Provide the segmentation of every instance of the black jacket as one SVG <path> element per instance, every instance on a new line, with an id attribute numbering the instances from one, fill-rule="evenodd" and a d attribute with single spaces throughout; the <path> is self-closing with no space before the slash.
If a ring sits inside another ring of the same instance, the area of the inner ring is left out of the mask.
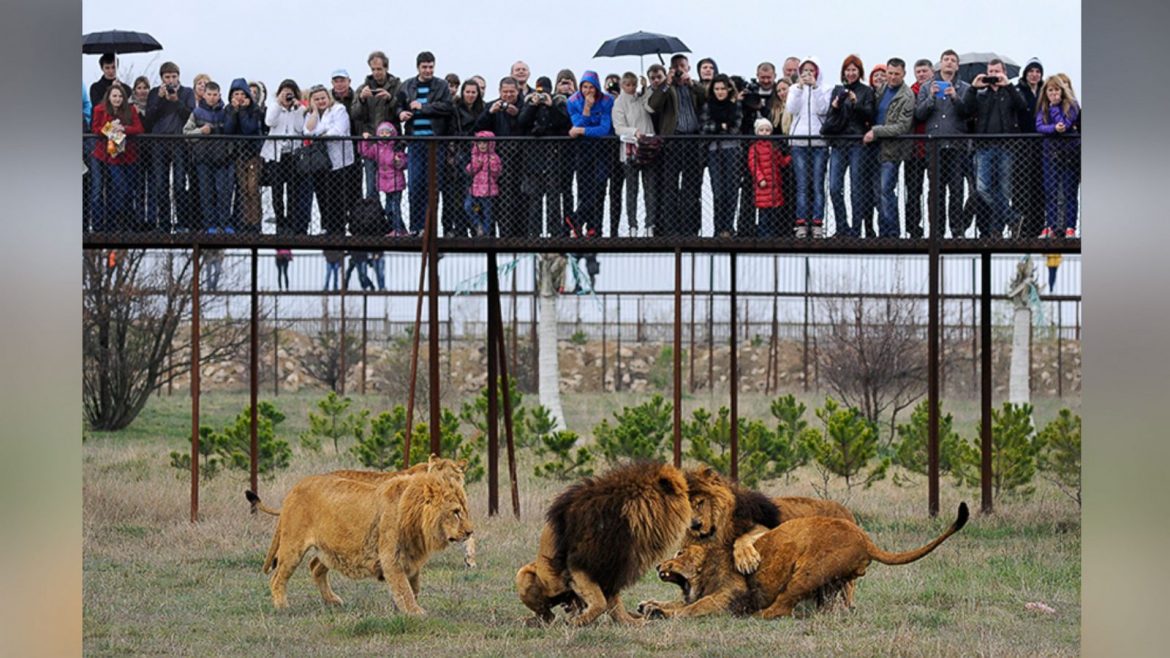
<path id="1" fill-rule="evenodd" d="M 404 81 L 399 88 L 398 97 L 398 111 L 413 111 L 415 116 L 429 118 L 434 135 L 448 135 L 449 119 L 453 111 L 453 100 L 448 86 L 444 78 L 432 77 L 430 81 L 430 91 L 428 95 L 428 101 L 417 113 L 409 108 L 411 102 L 417 100 L 417 92 L 419 81 L 417 75 Z M 414 118 L 402 126 L 407 135 L 414 135 Z"/>
<path id="2" fill-rule="evenodd" d="M 844 135 L 863 135 L 872 127 L 876 114 L 877 105 L 873 89 L 859 80 L 849 85 L 838 85 L 831 92 L 829 114 L 842 114 L 845 119 L 845 126 Z M 831 104 L 833 99 L 840 97 L 838 108 L 833 109 Z M 848 100 L 848 91 L 853 91 L 856 97 L 856 102 Z"/>
<path id="3" fill-rule="evenodd" d="M 494 114 L 490 110 L 499 99 L 486 102 L 483 112 L 476 118 L 475 131 L 491 131 L 495 135 L 500 137 L 525 135 L 525 131 L 520 128 L 519 121 L 520 111 L 514 116 L 502 108 Z"/>
<path id="4" fill-rule="evenodd" d="M 355 134 L 369 133 L 374 134 L 378 125 L 385 121 L 392 123 L 397 131 L 401 133 L 398 116 L 398 93 L 400 85 L 400 81 L 397 77 L 387 74 L 386 80 L 381 84 L 377 84 L 372 75 L 368 75 L 355 94 L 356 98 L 349 107 L 351 122 Z M 371 92 L 385 89 L 390 95 L 389 99 L 373 96 L 363 101 L 360 94 L 362 88 L 370 87 Z"/>
<path id="5" fill-rule="evenodd" d="M 1020 133 L 1019 116 L 1026 106 L 1026 102 L 1016 85 L 1006 85 L 993 92 L 989 86 L 979 90 L 973 86 L 968 88 L 963 98 L 963 102 L 968 112 L 976 121 L 974 134 Z"/>
<path id="6" fill-rule="evenodd" d="M 467 107 L 463 102 L 455 102 L 449 126 L 449 134 L 457 136 L 473 136 L 476 130 L 475 124 L 483 110 L 477 111 Z"/>
<path id="7" fill-rule="evenodd" d="M 740 134 L 742 122 L 742 111 L 740 103 L 736 101 L 734 96 L 729 97 L 729 101 L 717 102 L 712 94 L 702 106 L 699 113 L 700 130 L 701 134 L 710 135 Z"/>
<path id="8" fill-rule="evenodd" d="M 554 96 L 553 105 L 525 103 L 519 115 L 519 125 L 522 134 L 537 137 L 567 135 L 572 126 L 564 96 Z"/>

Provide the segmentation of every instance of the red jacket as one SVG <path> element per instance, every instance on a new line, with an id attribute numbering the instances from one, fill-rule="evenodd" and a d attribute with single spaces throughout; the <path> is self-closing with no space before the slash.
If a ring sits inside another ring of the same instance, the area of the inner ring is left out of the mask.
<path id="1" fill-rule="evenodd" d="M 110 119 L 105 110 L 105 103 L 94 106 L 92 129 L 93 133 L 99 136 L 93 154 L 96 158 L 105 163 L 114 165 L 131 164 L 135 163 L 137 159 L 137 145 L 135 140 L 128 138 L 123 152 L 111 157 L 107 151 L 107 139 L 101 135 L 102 128 Z M 141 134 L 145 131 L 137 112 L 131 105 L 129 113 L 131 118 L 129 123 L 124 123 L 123 127 L 124 133 L 128 136 Z"/>
<path id="2" fill-rule="evenodd" d="M 784 200 L 781 181 L 781 167 L 788 167 L 791 161 L 791 156 L 782 155 L 775 143 L 769 140 L 757 140 L 750 146 L 748 153 L 748 166 L 752 179 L 755 192 L 755 207 L 760 208 L 774 208 L 784 205 Z M 761 180 L 767 185 L 761 186 Z"/>

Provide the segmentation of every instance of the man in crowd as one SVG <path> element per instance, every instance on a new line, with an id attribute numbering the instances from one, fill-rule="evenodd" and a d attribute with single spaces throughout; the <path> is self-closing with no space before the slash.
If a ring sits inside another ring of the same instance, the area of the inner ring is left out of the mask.
<path id="1" fill-rule="evenodd" d="M 1019 228 L 1013 227 L 1015 237 L 1038 237 L 1045 226 L 1044 197 L 1042 178 L 1041 142 L 1037 140 L 1022 140 L 1013 152 L 1013 209 L 1020 222 Z M 1044 72 L 1041 62 L 1035 57 L 1026 63 L 1018 81 L 1017 86 L 1024 101 L 1024 107 L 1018 114 L 1019 131 L 1024 134 L 1036 133 L 1035 114 L 1042 91 Z"/>
<path id="2" fill-rule="evenodd" d="M 105 53 L 99 59 L 99 64 L 103 75 L 89 87 L 89 98 L 92 106 L 96 106 L 102 102 L 109 87 L 115 84 L 119 84 L 129 90 L 129 86 L 117 79 L 117 59 L 115 54 L 111 53 Z"/>
<path id="3" fill-rule="evenodd" d="M 975 132 L 979 134 L 1015 134 L 1020 132 L 1018 121 L 1026 103 L 1018 88 L 1010 84 L 1002 60 L 993 58 L 988 64 L 986 73 L 977 75 L 964 95 L 963 102 L 976 120 Z M 989 141 L 979 145 L 975 153 L 977 191 L 988 212 L 979 211 L 980 236 L 1002 237 L 1003 230 L 1012 220 L 1012 211 L 1009 201 L 1011 194 L 1012 149 L 1003 142 Z"/>
<path id="4" fill-rule="evenodd" d="M 664 220 L 655 230 L 662 229 L 661 235 L 698 235 L 701 228 L 701 203 L 702 171 L 705 160 L 702 142 L 685 140 L 667 140 L 662 152 L 664 180 L 657 186 L 665 203 L 665 212 L 659 216 Z M 650 77 L 652 86 L 649 105 L 656 119 L 655 130 L 657 135 L 698 135 L 700 130 L 699 113 L 705 98 L 705 87 L 691 79 L 689 61 L 685 55 L 677 54 L 671 58 L 671 68 L 661 77 L 652 66 Z"/>
<path id="5" fill-rule="evenodd" d="M 913 143 L 905 140 L 890 139 L 910 132 L 914 107 L 914 97 L 908 85 L 904 85 L 905 63 L 901 58 L 892 58 L 887 61 L 886 84 L 876 91 L 877 109 L 874 125 L 862 138 L 865 143 L 871 143 L 876 139 L 883 139 L 880 148 L 880 183 L 881 195 L 879 209 L 879 237 L 884 238 L 899 238 L 899 217 L 897 205 L 897 184 L 900 163 L 910 157 Z"/>
<path id="6" fill-rule="evenodd" d="M 790 82 L 795 83 L 797 79 L 800 65 L 800 58 L 795 56 L 786 57 L 783 67 L 783 72 L 784 78 L 788 79 Z"/>
<path id="7" fill-rule="evenodd" d="M 905 224 L 908 237 L 918 239 L 924 237 L 923 218 L 923 202 L 924 179 L 928 164 L 925 141 L 915 140 L 911 155 L 905 162 L 903 167 L 906 195 L 905 206 L 906 220 Z M 910 87 L 913 94 L 916 108 L 917 97 L 923 87 L 929 88 L 934 75 L 932 62 L 928 59 L 918 59 L 914 65 L 915 82 Z M 925 134 L 925 123 L 914 117 L 912 128 L 913 134 Z"/>
<path id="8" fill-rule="evenodd" d="M 181 232 L 193 230 L 199 223 L 195 206 L 187 187 L 188 165 L 186 146 L 180 139 L 159 139 L 149 143 L 150 184 L 146 208 L 146 223 L 163 231 L 170 231 L 172 206 L 173 201 L 176 221 L 175 230 Z M 196 103 L 193 89 L 180 85 L 180 69 L 175 63 L 167 61 L 160 66 L 161 84 L 149 93 L 144 121 L 144 130 L 153 135 L 180 135 Z"/>
<path id="9" fill-rule="evenodd" d="M 519 101 L 523 102 L 527 97 L 533 91 L 532 87 L 527 84 L 530 77 L 530 68 L 524 61 L 517 61 L 512 66 L 510 70 L 510 77 L 516 81 L 518 87 Z"/>
<path id="10" fill-rule="evenodd" d="M 740 90 L 739 97 L 741 102 L 743 118 L 740 129 L 741 134 L 749 135 L 755 132 L 755 121 L 760 118 L 769 118 L 769 107 L 775 90 L 776 74 L 775 65 L 765 60 L 757 66 L 755 84 L 749 83 L 745 89 Z M 755 190 L 753 182 L 745 167 L 740 175 L 739 217 L 736 226 L 738 235 L 750 237 L 756 235 L 756 209 L 754 201 Z"/>
<path id="11" fill-rule="evenodd" d="M 353 132 L 368 140 L 376 131 L 376 127 L 383 122 L 389 122 L 398 126 L 397 95 L 401 80 L 388 73 L 389 58 L 381 51 L 373 51 L 368 58 L 369 74 L 358 90 L 356 99 L 350 107 L 351 125 Z M 366 198 L 379 198 L 377 183 L 377 160 L 362 158 L 362 164 L 365 174 Z"/>
<path id="12" fill-rule="evenodd" d="M 526 216 L 522 208 L 523 199 L 520 189 L 521 174 L 520 161 L 524 155 L 523 145 L 516 141 L 501 141 L 495 143 L 495 151 L 500 157 L 502 168 L 498 181 L 499 193 L 493 218 L 501 237 L 520 237 L 524 235 Z M 520 136 L 526 134 L 519 124 L 520 104 L 520 85 L 516 79 L 509 76 L 501 79 L 499 85 L 499 97 L 487 103 L 484 111 L 475 122 L 475 131 L 490 131 L 497 137 Z"/>
<path id="13" fill-rule="evenodd" d="M 447 135 L 447 121 L 454 109 L 452 97 L 445 80 L 435 78 L 435 57 L 430 51 L 422 51 L 416 57 L 417 75 L 404 81 L 401 85 L 398 94 L 398 117 L 407 136 L 430 137 Z M 416 234 L 424 229 L 427 209 L 428 181 L 428 145 L 421 141 L 412 141 L 408 147 L 408 184 L 410 204 L 408 229 Z M 437 167 L 435 174 L 438 179 L 441 168 Z M 441 181 L 437 181 L 437 186 L 442 189 Z"/>
<path id="14" fill-rule="evenodd" d="M 948 49 L 941 54 L 938 78 L 920 86 L 916 97 L 915 117 L 925 128 L 925 134 L 935 137 L 956 137 L 966 132 L 967 107 L 963 104 L 963 98 L 970 85 L 958 78 L 959 56 L 954 50 Z M 939 229 L 944 231 L 949 225 L 951 237 L 962 237 L 968 228 L 963 212 L 963 193 L 964 172 L 969 154 L 965 144 L 954 139 L 950 139 L 940 143 L 938 147 L 938 180 L 931 179 L 931 183 L 938 190 L 940 209 L 943 214 Z"/>

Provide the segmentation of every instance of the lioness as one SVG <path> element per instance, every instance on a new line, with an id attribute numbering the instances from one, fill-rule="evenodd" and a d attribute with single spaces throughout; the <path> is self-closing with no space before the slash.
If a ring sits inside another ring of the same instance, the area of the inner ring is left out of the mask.
<path id="1" fill-rule="evenodd" d="M 642 621 L 625 610 L 620 598 L 620 591 L 635 582 L 646 569 L 683 539 L 691 517 L 686 478 L 677 468 L 663 464 L 642 462 L 616 468 L 599 477 L 587 478 L 569 487 L 554 500 L 547 512 L 537 560 L 521 568 L 516 577 L 517 591 L 522 601 L 544 622 L 552 619 L 551 609 L 559 604 L 579 613 L 570 621 L 575 625 L 587 625 L 605 612 L 620 623 L 638 623 Z"/>
<path id="2" fill-rule="evenodd" d="M 470 536 L 472 531 L 464 489 L 447 477 L 430 472 L 391 478 L 378 484 L 328 475 L 308 476 L 296 484 L 286 496 L 282 511 L 267 509 L 251 491 L 249 497 L 263 511 L 280 515 L 263 571 L 272 572 L 270 584 L 275 608 L 287 608 L 286 583 L 308 550 L 318 549 L 308 566 L 325 602 L 340 605 L 341 599 L 331 589 L 327 576 L 330 568 L 355 579 L 374 578 L 387 581 L 396 607 L 406 614 L 421 615 L 425 612 L 417 603 L 420 570 L 433 553 Z"/>
<path id="3" fill-rule="evenodd" d="M 790 615 L 796 603 L 814 597 L 820 609 L 835 590 L 864 575 L 871 559 L 887 564 L 907 564 L 923 557 L 964 526 L 968 516 L 967 505 L 961 503 L 956 520 L 946 532 L 922 548 L 900 553 L 890 553 L 879 549 L 859 526 L 841 519 L 808 517 L 787 522 L 764 535 L 756 544 L 763 556 L 759 570 L 747 579 L 748 588 L 724 590 L 726 605 L 723 610 L 738 615 L 751 614 L 766 618 Z M 686 616 L 688 607 L 694 607 L 709 591 L 718 589 L 721 579 L 710 570 L 709 552 L 718 548 L 690 543 L 658 567 L 659 579 L 679 585 L 683 594 L 683 601 L 658 604 L 647 610 L 647 617 Z"/>

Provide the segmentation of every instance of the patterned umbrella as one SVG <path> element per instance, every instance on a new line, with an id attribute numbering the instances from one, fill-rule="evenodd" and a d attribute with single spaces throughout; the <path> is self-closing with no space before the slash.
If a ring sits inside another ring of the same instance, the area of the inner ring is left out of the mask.
<path id="1" fill-rule="evenodd" d="M 83 35 L 82 54 L 123 54 L 155 51 L 163 48 L 159 42 L 147 33 L 121 30 L 110 30 L 106 31 L 96 32 Z"/>

